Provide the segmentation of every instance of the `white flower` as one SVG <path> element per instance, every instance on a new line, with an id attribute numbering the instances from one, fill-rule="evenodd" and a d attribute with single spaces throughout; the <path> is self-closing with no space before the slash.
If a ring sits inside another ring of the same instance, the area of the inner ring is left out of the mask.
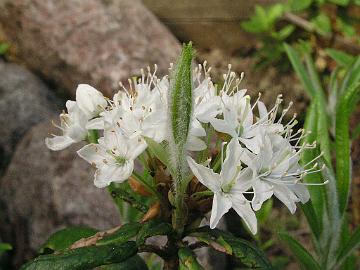
<path id="1" fill-rule="evenodd" d="M 107 102 L 102 93 L 97 90 L 91 86 L 87 84 L 79 84 L 76 91 L 76 101 L 78 106 L 85 114 L 88 118 L 88 119 L 92 119 L 94 117 L 98 116 L 100 112 L 101 112 L 106 108 L 107 104 Z"/>
<path id="2" fill-rule="evenodd" d="M 67 101 L 66 105 L 68 113 L 64 113 L 60 114 L 60 122 L 61 120 L 60 126 L 54 125 L 63 131 L 63 136 L 58 136 L 54 135 L 54 137 L 45 139 L 46 146 L 50 149 L 54 151 L 62 150 L 74 143 L 76 143 L 86 139 L 87 135 L 87 131 L 85 127 L 87 122 L 87 117 L 79 107 L 75 101 Z"/>
<path id="3" fill-rule="evenodd" d="M 255 234 L 257 230 L 257 222 L 256 217 L 252 209 L 249 201 L 244 197 L 243 193 L 247 191 L 251 186 L 251 170 L 247 169 L 241 170 L 240 157 L 243 150 L 236 139 L 232 139 L 228 144 L 226 152 L 226 158 L 223 164 L 220 174 L 214 173 L 213 170 L 202 165 L 196 163 L 191 157 L 187 157 L 188 163 L 193 173 L 201 183 L 214 192 L 213 202 L 210 223 L 210 228 L 215 228 L 219 222 L 220 218 L 232 208 L 236 211 L 238 215 L 242 218 L 253 234 Z"/>
<path id="4" fill-rule="evenodd" d="M 259 153 L 257 155 L 245 150 L 241 156 L 241 160 L 251 169 L 255 180 L 253 184 L 254 196 L 252 203 L 253 208 L 257 211 L 261 208 L 262 203 L 274 195 L 287 206 L 291 213 L 294 213 L 296 209 L 296 202 L 306 203 L 310 197 L 307 187 L 303 184 L 299 182 L 305 173 L 309 173 L 313 168 L 309 170 L 305 170 L 299 166 L 299 152 L 290 144 L 288 140 L 277 134 L 268 134 L 264 132 L 261 136 L 262 140 Z"/>
<path id="5" fill-rule="evenodd" d="M 105 187 L 112 182 L 121 183 L 128 179 L 132 174 L 134 167 L 134 160 L 146 149 L 146 144 L 140 137 L 128 138 L 123 135 L 120 129 L 115 129 L 104 130 L 104 136 L 98 140 L 99 144 L 90 144 L 85 146 L 77 152 L 79 156 L 97 168 L 94 181 L 95 186 L 100 188 Z"/>
<path id="6" fill-rule="evenodd" d="M 114 95 L 113 102 L 111 102 L 109 109 L 101 113 L 100 112 L 100 117 L 91 120 L 87 126 L 87 128 L 94 129 L 101 129 L 110 128 L 116 126 L 121 129 L 123 134 L 129 137 L 138 137 L 136 136 L 148 137 L 158 142 L 163 141 L 166 137 L 166 131 L 167 115 L 166 111 L 168 82 L 166 76 L 161 80 L 157 80 L 154 74 L 149 73 L 147 78 L 145 75 L 138 81 L 131 82 L 131 88 L 129 91 L 123 86 L 123 90 Z M 134 90 L 132 87 L 134 83 Z"/>

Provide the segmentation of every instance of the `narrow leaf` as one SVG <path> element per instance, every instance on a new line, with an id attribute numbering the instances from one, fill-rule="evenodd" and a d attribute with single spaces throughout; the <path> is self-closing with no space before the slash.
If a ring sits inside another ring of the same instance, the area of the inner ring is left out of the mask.
<path id="1" fill-rule="evenodd" d="M 360 225 L 352 234 L 348 240 L 342 247 L 339 252 L 339 254 L 337 260 L 338 262 L 337 267 L 340 267 L 341 265 L 345 260 L 347 258 L 360 247 Z"/>
<path id="2" fill-rule="evenodd" d="M 169 167 L 170 165 L 169 158 L 169 154 L 167 150 L 163 145 L 156 142 L 150 138 L 144 137 L 146 138 L 144 138 L 152 155 L 153 155 L 162 162 L 165 166 Z"/>
<path id="3" fill-rule="evenodd" d="M 54 251 L 59 251 L 63 250 L 67 248 L 77 241 L 83 238 L 86 238 L 92 236 L 96 234 L 97 230 L 91 228 L 85 227 L 69 227 L 71 228 L 66 228 L 57 232 L 50 236 L 46 243 L 44 244 L 40 250 L 40 254 L 47 250 L 45 249 L 50 249 Z"/>
<path id="4" fill-rule="evenodd" d="M 173 138 L 176 145 L 185 145 L 187 139 L 190 126 L 190 121 L 192 113 L 192 72 L 191 68 L 193 56 L 192 44 L 190 42 L 188 45 L 184 45 L 181 55 L 174 70 L 171 81 L 171 102 L 170 106 L 171 122 L 171 129 Z"/>
<path id="5" fill-rule="evenodd" d="M 211 247 L 217 250 L 217 251 L 224 252 L 235 257 L 240 260 L 242 264 L 243 264 L 251 269 L 265 269 L 269 270 L 274 268 L 261 250 L 249 242 L 235 237 L 231 234 L 217 229 L 212 230 L 207 226 L 194 230 L 190 235 L 198 238 L 198 240 L 207 243 Z"/>
<path id="6" fill-rule="evenodd" d="M 328 55 L 340 66 L 345 67 L 347 68 L 351 66 L 355 59 L 352 55 L 345 53 L 345 52 L 334 49 L 329 48 L 325 50 Z"/>
<path id="7" fill-rule="evenodd" d="M 293 67 L 305 89 L 310 97 L 313 98 L 315 95 L 315 91 L 311 82 L 310 78 L 307 73 L 305 67 L 302 63 L 299 55 L 294 48 L 293 48 L 289 45 L 285 43 L 284 42 L 284 47 L 290 61 Z"/>
<path id="8" fill-rule="evenodd" d="M 285 233 L 280 233 L 279 236 L 282 241 L 286 242 L 288 246 L 291 250 L 293 254 L 299 262 L 303 265 L 305 269 L 317 270 L 321 270 L 321 268 L 319 265 L 310 253 L 297 241 L 289 235 Z"/>
<path id="9" fill-rule="evenodd" d="M 148 270 L 148 268 L 145 262 L 139 255 L 136 255 L 132 257 L 123 262 L 120 263 L 103 266 L 99 269 L 104 270 Z"/>
<path id="10" fill-rule="evenodd" d="M 148 222 L 144 224 L 144 225 L 140 230 L 137 236 L 136 242 L 139 246 L 140 245 L 144 244 L 146 239 L 153 236 L 160 235 L 166 235 L 172 232 L 172 228 L 170 224 L 166 223 L 156 220 L 152 220 Z"/>
<path id="11" fill-rule="evenodd" d="M 320 222 L 318 221 L 322 220 L 324 206 L 325 196 L 324 188 L 321 186 L 307 186 L 311 196 L 311 202 L 306 204 L 302 208 L 308 220 L 310 226 L 314 233 L 315 237 L 319 237 L 320 228 L 319 226 Z M 305 121 L 304 128 L 306 132 L 312 132 L 305 137 L 302 143 L 311 144 L 317 141 L 317 136 L 318 114 L 317 104 L 316 102 L 312 102 L 307 112 Z M 320 154 L 317 147 L 308 149 L 302 152 L 301 159 L 302 166 L 310 162 Z M 307 175 L 303 178 L 305 182 L 319 183 L 323 182 L 320 172 L 315 174 Z"/>
<path id="12" fill-rule="evenodd" d="M 24 270 L 46 270 L 50 269 L 55 270 L 78 270 L 91 269 L 98 266 L 123 262 L 127 259 L 135 255 L 137 251 L 136 243 L 131 241 L 118 245 L 93 246 L 69 250 L 56 255 L 42 255 L 36 258 L 32 261 L 24 265 L 19 269 Z"/>
<path id="13" fill-rule="evenodd" d="M 197 260 L 195 255 L 189 248 L 183 247 L 184 248 L 180 248 L 178 253 L 179 259 L 179 270 L 202 270 L 203 268 L 199 263 Z"/>
<path id="14" fill-rule="evenodd" d="M 142 226 L 140 223 L 128 223 L 123 225 L 123 226 L 113 233 L 96 242 L 96 245 L 99 246 L 113 244 L 120 244 L 125 242 L 129 240 L 133 237 L 137 235 L 140 230 Z"/>

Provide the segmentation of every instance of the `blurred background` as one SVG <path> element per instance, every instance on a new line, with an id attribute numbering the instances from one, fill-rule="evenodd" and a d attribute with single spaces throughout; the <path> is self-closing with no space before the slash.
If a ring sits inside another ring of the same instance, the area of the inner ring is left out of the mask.
<path id="1" fill-rule="evenodd" d="M 197 52 L 197 61 L 201 64 L 205 59 L 212 68 L 212 73 L 215 81 L 220 81 L 229 64 L 236 73 L 246 72 L 242 85 L 255 97 L 260 91 L 265 102 L 271 106 L 280 92 L 284 95 L 285 103 L 294 102 L 292 112 L 297 112 L 301 124 L 309 101 L 286 56 L 282 44 L 286 42 L 312 53 L 316 67 L 322 76 L 326 77 L 340 61 L 359 55 L 360 49 L 359 37 L 360 1 L 344 0 L 302 0 L 294 1 L 258 0 L 142 0 L 0 0 L 0 242 L 11 244 L 13 250 L 0 252 L 0 269 L 17 269 L 24 261 L 33 257 L 50 234 L 61 228 L 72 225 L 84 225 L 106 230 L 119 224 L 119 215 L 106 191 L 95 188 L 92 183 L 92 172 L 88 165 L 76 156 L 77 146 L 58 152 L 51 152 L 45 147 L 44 138 L 55 131 L 51 124 L 64 107 L 65 101 L 74 98 L 76 86 L 80 83 L 89 83 L 109 97 L 119 89 L 119 83 L 139 74 L 141 68 L 158 64 L 158 76 L 167 73 L 169 63 L 175 60 L 180 50 L 182 42 L 192 41 Z M 274 208 L 270 216 L 265 209 L 260 218 L 262 227 L 255 240 L 266 252 L 278 269 L 299 269 L 285 247 L 278 244 L 275 232 L 285 228 L 297 236 L 305 246 L 309 241 L 308 230 L 300 212 L 291 217 L 285 208 L 277 208 L 271 201 L 266 208 Z M 348 211 L 354 226 L 360 224 L 360 148 L 358 140 L 351 152 L 355 161 L 351 205 Z M 236 232 L 237 220 L 230 219 L 227 225 Z M 205 253 L 203 259 L 211 270 L 211 261 Z M 359 108 L 352 121 L 354 125 L 360 114 Z"/>

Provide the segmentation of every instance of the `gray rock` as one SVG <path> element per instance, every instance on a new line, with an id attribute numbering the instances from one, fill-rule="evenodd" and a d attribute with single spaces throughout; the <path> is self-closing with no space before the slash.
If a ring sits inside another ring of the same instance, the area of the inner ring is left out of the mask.
<path id="1" fill-rule="evenodd" d="M 78 83 L 87 83 L 91 84 L 108 95 L 119 89 L 118 83 L 139 74 L 140 68 L 158 63 L 159 73 L 167 72 L 170 62 L 175 60 L 180 48 L 179 44 L 172 34 L 160 23 L 152 13 L 147 10 L 139 0 L 124 0 L 114 1 L 90 0 L 86 1 L 78 0 L 59 1 L 53 0 L 1 0 L 0 5 L 0 21 L 7 36 L 17 49 L 16 56 L 32 69 L 44 75 L 47 79 L 52 80 L 67 89 L 73 95 Z"/>
<path id="2" fill-rule="evenodd" d="M 52 233 L 61 228 L 74 225 L 84 225 L 99 229 L 108 229 L 119 225 L 119 217 L 117 209 L 106 189 L 98 189 L 93 184 L 93 170 L 87 163 L 77 156 L 76 151 L 82 145 L 76 145 L 59 152 L 53 152 L 47 149 L 44 143 L 44 139 L 52 128 L 49 119 L 30 129 L 18 145 L 15 152 L 11 163 L 0 184 L 0 196 L 5 206 L 9 224 L 8 228 L 1 228 L 3 234 L 8 237 L 13 234 L 13 239 L 3 239 L 15 244 L 17 263 L 29 256 L 29 250 L 37 250 Z"/>
<path id="3" fill-rule="evenodd" d="M 16 144 L 24 133 L 32 126 L 50 115 L 56 107 L 56 101 L 54 97 L 47 87 L 34 75 L 21 66 L 15 64 L 5 63 L 0 60 L 0 147 L 0 175 L 10 158 L 13 150 Z"/>

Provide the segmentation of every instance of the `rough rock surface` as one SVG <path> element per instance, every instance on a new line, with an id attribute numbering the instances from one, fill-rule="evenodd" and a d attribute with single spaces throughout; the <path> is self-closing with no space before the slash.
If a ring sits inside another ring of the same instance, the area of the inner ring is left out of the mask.
<path id="1" fill-rule="evenodd" d="M 180 48 L 178 42 L 172 35 L 139 0 L 124 0 L 114 1 L 90 0 L 86 1 L 78 0 L 59 1 L 53 0 L 0 0 L 0 21 L 5 33 L 17 50 L 17 55 L 20 61 L 24 62 L 32 69 L 43 74 L 47 79 L 57 82 L 73 94 L 78 83 L 90 83 L 109 95 L 115 90 L 119 89 L 117 82 L 127 80 L 130 76 L 138 75 L 141 68 L 158 63 L 159 73 L 167 72 L 170 62 L 175 60 Z"/>
<path id="2" fill-rule="evenodd" d="M 33 125 L 48 117 L 56 107 L 56 101 L 54 97 L 47 87 L 36 77 L 31 73 L 19 65 L 6 63 L 0 60 L 0 147 L 0 175 L 8 161 L 16 144 L 24 133 Z"/>
<path id="3" fill-rule="evenodd" d="M 5 241 L 11 241 L 15 246 L 16 257 L 20 261 L 24 259 L 24 255 L 29 255 L 29 249 L 37 249 L 47 238 L 53 232 L 66 226 L 77 225 L 85 225 L 100 229 L 108 229 L 119 225 L 119 214 L 106 189 L 98 189 L 93 184 L 93 171 L 88 164 L 77 156 L 76 151 L 82 145 L 76 145 L 59 152 L 53 152 L 47 149 L 44 143 L 44 139 L 52 128 L 49 119 L 30 129 L 18 145 L 14 154 L 12 161 L 0 183 L 0 197 L 5 205 L 8 218 L 7 225 L 2 222 L 1 230 Z"/>

